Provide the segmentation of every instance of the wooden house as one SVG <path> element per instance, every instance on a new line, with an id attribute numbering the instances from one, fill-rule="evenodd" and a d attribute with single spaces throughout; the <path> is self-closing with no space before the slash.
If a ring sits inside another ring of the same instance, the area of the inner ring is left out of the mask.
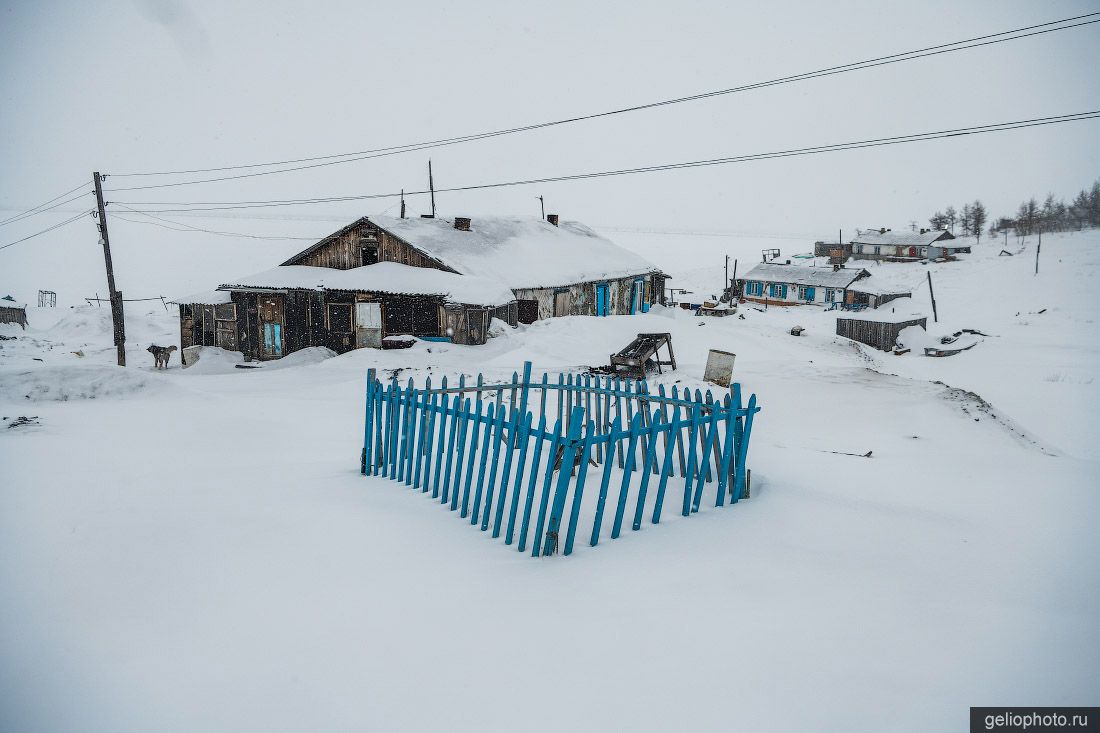
<path id="1" fill-rule="evenodd" d="M 363 217 L 287 260 L 283 265 L 309 265 L 345 269 L 387 261 L 498 280 L 512 290 L 517 301 L 518 320 L 523 323 L 556 316 L 633 314 L 647 311 L 652 303 L 664 303 L 664 284 L 667 276 L 652 264 L 576 222 L 561 221 L 553 213 L 544 220 L 533 218 L 484 217 L 475 219 L 422 217 L 418 218 Z"/>
<path id="2" fill-rule="evenodd" d="M 0 324 L 5 323 L 16 323 L 25 329 L 27 324 L 26 312 L 26 308 L 25 304 L 17 303 L 10 296 L 6 296 L 0 299 Z"/>
<path id="3" fill-rule="evenodd" d="M 850 254 L 855 259 L 879 260 L 899 262 L 946 258 L 951 257 L 959 253 L 968 253 L 972 250 L 969 245 L 962 242 L 955 242 L 955 236 L 944 230 L 922 229 L 916 232 L 896 232 L 886 229 L 860 231 L 850 244 Z"/>
<path id="4" fill-rule="evenodd" d="M 744 300 L 752 302 L 783 306 L 816 304 L 828 307 L 834 303 L 840 304 L 857 302 L 854 284 L 870 276 L 869 271 L 859 268 L 846 268 L 842 266 L 812 267 L 771 263 L 761 263 L 737 279 Z"/>
<path id="5" fill-rule="evenodd" d="M 248 358 L 273 359 L 308 346 L 324 346 L 339 352 L 366 347 L 380 348 L 387 337 L 413 336 L 462 344 L 484 344 L 493 318 L 513 326 L 552 316 L 629 314 L 647 311 L 653 302 L 663 302 L 665 276 L 654 266 L 580 225 L 549 216 L 548 220 L 499 218 L 471 219 L 362 217 L 268 271 L 222 284 L 216 291 L 179 299 L 182 346 L 211 345 L 243 352 Z"/>

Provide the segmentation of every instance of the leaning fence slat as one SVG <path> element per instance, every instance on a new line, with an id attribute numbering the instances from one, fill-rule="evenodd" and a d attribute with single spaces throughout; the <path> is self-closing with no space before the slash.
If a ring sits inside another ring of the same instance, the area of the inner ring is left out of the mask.
<path id="1" fill-rule="evenodd" d="M 591 546 L 596 546 L 600 535 L 610 477 L 614 462 L 611 458 L 610 444 L 619 440 L 622 436 L 620 418 L 616 417 L 611 426 L 608 436 L 608 458 L 603 465 L 603 470 L 593 524 L 593 529 L 590 541 Z"/>
<path id="2" fill-rule="evenodd" d="M 691 407 L 691 416 L 688 430 L 689 446 L 687 464 L 687 474 L 685 478 L 685 484 L 682 511 L 682 516 L 689 516 L 693 482 L 696 472 L 697 442 L 695 438 L 700 426 L 700 411 L 698 405 Z"/>
<path id="3" fill-rule="evenodd" d="M 706 420 L 699 431 L 704 434 L 701 456 L 703 466 L 709 466 L 710 446 L 717 437 L 717 409 L 711 409 L 709 420 Z M 704 485 L 704 477 L 701 469 L 699 479 L 696 484 L 694 497 L 692 501 L 692 512 L 698 512 L 701 502 Z"/>
<path id="4" fill-rule="evenodd" d="M 447 504 L 449 497 L 448 489 L 451 464 L 451 454 L 454 443 L 454 434 L 458 408 L 459 396 L 455 395 L 453 399 L 449 399 L 444 394 L 442 404 L 444 410 L 441 414 L 441 423 L 438 437 L 437 452 L 433 481 L 433 498 L 439 498 L 442 504 Z M 444 478 L 442 495 L 439 493 L 441 477 Z M 443 460 L 445 454 L 446 460 L 445 468 L 443 468 Z"/>
<path id="5" fill-rule="evenodd" d="M 648 432 L 648 448 L 645 452 L 645 457 L 642 470 L 637 503 L 632 525 L 632 530 L 637 531 L 641 527 L 647 492 L 651 474 L 656 470 L 657 438 L 662 425 L 661 412 L 654 408 L 652 415 Z"/>
<path id="6" fill-rule="evenodd" d="M 427 492 L 429 488 L 429 475 L 435 423 L 437 412 L 438 394 L 434 393 L 429 396 L 426 391 L 425 396 L 426 405 L 419 452 L 417 456 L 416 471 L 413 488 L 422 486 L 422 492 Z"/>
<path id="7" fill-rule="evenodd" d="M 732 402 L 729 394 L 724 396 L 724 403 L 722 409 L 724 415 L 720 437 L 721 448 L 719 465 L 717 470 L 718 476 L 718 486 L 716 494 L 716 507 L 722 507 L 725 503 L 725 494 L 729 487 L 730 470 L 732 454 L 734 421 L 732 417 Z"/>
<path id="8" fill-rule="evenodd" d="M 582 445 L 579 463 L 578 475 L 574 490 L 574 497 L 571 509 L 566 538 L 563 551 L 565 555 L 571 555 L 582 502 L 583 491 L 591 455 L 593 441 L 596 436 L 596 427 L 593 421 L 589 419 L 585 432 L 585 439 Z"/>
<path id="9" fill-rule="evenodd" d="M 559 420 L 554 426 L 553 437 L 551 444 L 551 450 L 547 458 L 547 464 L 542 482 L 542 489 L 535 529 L 535 533 L 532 543 L 532 557 L 538 557 L 540 553 L 547 512 L 549 508 L 550 492 L 559 446 L 563 445 L 562 431 L 564 426 Z"/>
<path id="10" fill-rule="evenodd" d="M 572 405 L 568 429 L 565 441 L 560 448 L 561 461 L 558 465 L 558 476 L 546 531 L 546 540 L 542 555 L 552 554 L 558 547 L 561 523 L 564 513 L 565 504 L 572 472 L 577 459 L 581 441 L 580 440 L 584 417 L 584 409 L 578 405 Z"/>
<path id="11" fill-rule="evenodd" d="M 480 531 L 486 531 L 489 523 L 494 494 L 494 488 L 497 475 L 502 433 L 503 418 L 505 413 L 505 408 L 501 401 L 496 406 L 496 420 L 492 430 L 487 430 L 486 440 L 492 439 L 492 459 L 486 485 L 483 518 Z M 483 469 L 479 474 L 478 485 L 478 498 L 481 498 Z M 479 501 L 475 501 L 473 524 L 477 523 Z M 485 465 L 488 445 L 486 445 L 482 459 L 482 469 Z M 492 406 L 490 406 L 490 417 L 492 417 Z"/>
<path id="12" fill-rule="evenodd" d="M 544 441 L 541 437 L 537 437 L 535 441 L 535 448 L 530 468 L 529 477 L 518 543 L 518 551 L 523 552 L 525 548 L 533 502 L 534 489 L 537 481 L 540 458 Z M 540 419 L 536 434 L 540 436 L 545 432 L 546 422 L 546 417 L 544 413 Z"/>
<path id="13" fill-rule="evenodd" d="M 756 394 L 750 396 L 748 403 L 746 412 L 744 432 L 740 446 L 740 454 L 738 460 L 738 469 L 736 487 L 735 492 L 736 500 L 739 500 L 744 494 L 746 475 L 745 463 L 747 458 L 747 452 L 754 415 L 758 410 L 756 406 Z"/>
<path id="14" fill-rule="evenodd" d="M 508 487 L 511 482 L 511 472 L 516 449 L 517 431 L 520 426 L 520 413 L 513 407 L 510 412 L 507 433 L 506 453 L 499 486 L 499 492 L 492 536 L 497 539 L 500 535 L 505 505 L 508 493 Z"/>
<path id="15" fill-rule="evenodd" d="M 531 512 L 535 489 L 539 479 L 539 457 L 543 440 L 537 440 L 535 458 L 533 462 L 524 513 L 524 522 L 522 527 L 518 549 L 521 552 L 525 550 L 525 544 L 528 532 Z M 550 443 L 550 450 L 547 459 L 546 476 L 545 480 L 548 485 L 549 477 L 552 472 L 561 428 L 560 422 L 555 424 Z M 538 551 L 538 543 L 540 538 L 536 536 L 533 545 L 534 550 Z M 545 500 L 540 509 L 540 515 L 545 513 Z"/>
<path id="16" fill-rule="evenodd" d="M 658 524 L 660 520 L 668 479 L 674 472 L 673 460 L 675 452 L 671 450 L 666 450 L 660 476 L 657 493 L 655 498 L 653 514 L 651 520 L 653 524 Z M 680 432 L 681 418 L 679 409 L 674 409 L 672 421 L 669 426 L 668 433 L 674 436 Z"/>
<path id="17" fill-rule="evenodd" d="M 462 489 L 462 472 L 467 441 L 468 422 L 471 415 L 471 399 L 465 397 L 459 417 L 457 448 L 457 453 L 455 461 L 455 471 L 453 485 L 451 511 L 456 510 Z M 467 496 L 463 496 L 461 516 L 465 516 Z"/>
<path id="18" fill-rule="evenodd" d="M 465 477 L 463 482 L 460 517 L 465 518 L 469 516 L 469 501 L 471 489 L 481 424 L 481 405 L 480 392 L 478 392 L 478 399 L 472 408 L 469 399 L 466 404 L 467 419 L 472 425 L 472 429 L 468 428 L 472 436 L 469 441 L 464 441 L 460 448 L 459 471 L 461 476 L 463 462 L 461 458 L 463 450 L 468 446 L 468 454 L 465 471 Z"/>
<path id="19" fill-rule="evenodd" d="M 510 545 L 513 541 L 515 522 L 521 493 L 523 479 L 532 421 L 532 415 L 526 411 L 523 418 L 523 425 L 519 434 L 519 454 L 518 458 L 507 527 L 505 535 L 505 544 Z"/>
<path id="20" fill-rule="evenodd" d="M 635 415 L 631 422 L 629 429 L 629 445 L 618 497 L 611 536 L 612 540 L 618 538 L 620 534 L 624 514 L 629 492 L 629 482 L 636 465 L 636 449 L 641 431 L 641 415 Z"/>

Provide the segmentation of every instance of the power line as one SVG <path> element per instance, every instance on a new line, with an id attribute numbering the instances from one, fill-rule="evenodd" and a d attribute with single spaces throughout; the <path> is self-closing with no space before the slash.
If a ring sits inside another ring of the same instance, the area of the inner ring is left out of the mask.
<path id="1" fill-rule="evenodd" d="M 20 243 L 65 226 L 83 217 L 92 211 L 89 209 L 67 220 L 43 230 L 1 246 L 0 250 L 2 250 Z"/>
<path id="2" fill-rule="evenodd" d="M 1000 43 L 1083 26 L 1100 22 L 1100 18 L 1081 20 L 1100 15 L 1096 12 L 963 40 L 865 60 L 750 84 L 574 117 L 467 135 L 332 155 L 242 165 L 174 171 L 114 174 L 118 177 L 181 175 L 239 170 L 303 163 L 294 167 L 187 181 L 111 189 L 112 193 L 210 183 L 305 170 L 457 144 L 677 104 L 844 73 Z"/>
<path id="3" fill-rule="evenodd" d="M 268 235 L 258 235 L 245 233 L 211 230 L 156 216 L 147 212 L 136 210 L 124 205 L 115 203 L 115 205 L 139 215 L 148 217 L 158 221 L 145 221 L 131 218 L 114 213 L 114 218 L 137 224 L 150 225 L 182 232 L 198 232 L 221 236 L 226 236 L 266 240 L 290 240 L 317 241 L 322 237 L 301 237 Z"/>
<path id="4" fill-rule="evenodd" d="M 15 222 L 22 219 L 47 211 L 70 202 L 79 196 L 46 208 L 42 208 L 52 203 L 73 193 L 87 184 L 82 183 L 68 191 L 57 196 L 0 222 L 0 226 Z M 79 195 L 86 195 L 87 191 Z"/>
<path id="5" fill-rule="evenodd" d="M 436 189 L 436 192 L 458 192 L 587 179 L 739 163 L 900 144 L 952 137 L 958 137 L 1085 120 L 1100 117 L 1100 110 L 1093 111 L 921 133 L 761 153 L 593 172 Z M 155 209 L 151 211 L 135 210 L 141 213 L 162 213 L 192 211 L 214 211 L 316 204 L 400 197 L 400 192 L 284 200 L 226 202 L 123 202 L 131 206 L 171 206 L 180 208 Z M 430 193 L 426 190 L 405 191 L 403 195 L 421 195 Z"/>

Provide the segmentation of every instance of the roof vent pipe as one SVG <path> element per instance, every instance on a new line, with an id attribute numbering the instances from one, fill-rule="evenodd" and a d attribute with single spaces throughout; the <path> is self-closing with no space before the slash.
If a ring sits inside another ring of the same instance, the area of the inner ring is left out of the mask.
<path id="1" fill-rule="evenodd" d="M 456 217 L 454 220 L 454 229 L 461 231 L 470 231 L 471 219 L 467 217 Z"/>
<path id="2" fill-rule="evenodd" d="M 549 223 L 555 226 L 559 226 L 559 215 L 555 214 L 548 214 L 546 218 Z"/>

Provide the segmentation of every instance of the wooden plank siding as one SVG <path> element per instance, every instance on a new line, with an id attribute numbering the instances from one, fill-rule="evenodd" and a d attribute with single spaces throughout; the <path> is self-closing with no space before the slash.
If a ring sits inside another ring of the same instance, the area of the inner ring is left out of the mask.
<path id="1" fill-rule="evenodd" d="M 452 273 L 456 271 L 412 246 L 408 243 L 380 229 L 368 221 L 360 220 L 331 235 L 314 246 L 288 260 L 284 265 L 302 265 L 346 270 L 372 263 L 363 259 L 363 248 L 377 248 L 377 262 L 393 262 L 410 266 L 432 268 Z"/>
<path id="2" fill-rule="evenodd" d="M 922 317 L 895 323 L 849 318 L 837 318 L 836 335 L 854 340 L 884 351 L 891 351 L 897 342 L 898 334 L 905 328 L 911 326 L 919 326 L 926 329 L 926 318 Z"/>
<path id="3" fill-rule="evenodd" d="M 565 315 L 596 315 L 596 287 L 604 283 L 608 283 L 608 315 L 630 315 L 634 280 L 640 277 L 644 279 L 644 302 L 648 304 L 663 303 L 663 276 L 654 274 L 639 275 L 616 279 L 579 283 L 564 287 L 528 288 L 514 289 L 514 293 L 524 309 L 533 314 L 537 303 L 537 318 L 542 319 Z M 567 295 L 568 310 L 564 313 L 555 313 L 555 298 L 564 291 Z"/>

